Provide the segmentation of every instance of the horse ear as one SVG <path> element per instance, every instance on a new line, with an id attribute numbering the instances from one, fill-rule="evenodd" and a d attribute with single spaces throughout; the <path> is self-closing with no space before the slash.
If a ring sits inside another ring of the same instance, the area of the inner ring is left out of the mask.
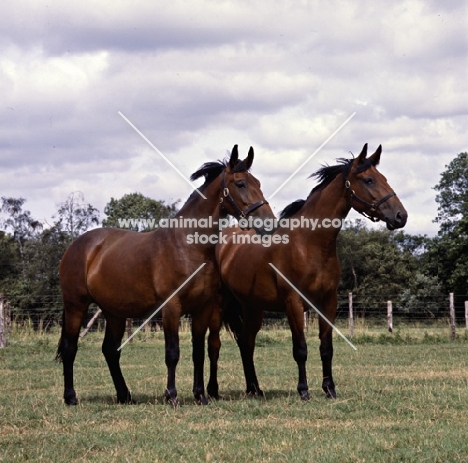
<path id="1" fill-rule="evenodd" d="M 366 158 L 367 154 L 367 152 L 368 144 L 366 143 L 363 148 L 357 159 L 358 159 L 358 164 L 359 164 L 363 163 Z"/>
<path id="2" fill-rule="evenodd" d="M 238 146 L 236 143 L 233 148 L 231 154 L 229 162 L 230 168 L 233 169 L 237 163 L 238 159 Z"/>
<path id="3" fill-rule="evenodd" d="M 247 170 L 249 170 L 252 165 L 254 157 L 254 152 L 253 147 L 250 147 L 247 158 L 244 160 Z"/>
<path id="4" fill-rule="evenodd" d="M 379 146 L 373 155 L 369 158 L 373 166 L 377 166 L 379 163 L 382 150 L 382 146 L 380 144 Z"/>

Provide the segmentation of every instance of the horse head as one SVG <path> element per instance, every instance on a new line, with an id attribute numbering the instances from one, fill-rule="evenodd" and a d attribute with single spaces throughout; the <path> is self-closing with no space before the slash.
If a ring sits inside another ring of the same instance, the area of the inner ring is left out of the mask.
<path id="1" fill-rule="evenodd" d="M 193 181 L 203 175 L 205 176 L 205 186 L 218 189 L 217 197 L 219 198 L 220 210 L 223 216 L 229 214 L 233 216 L 237 219 L 245 219 L 249 217 L 261 219 L 262 224 L 265 219 L 270 220 L 276 218 L 261 190 L 260 181 L 249 172 L 253 162 L 254 156 L 254 151 L 251 146 L 247 156 L 244 160 L 239 160 L 238 147 L 236 144 L 232 150 L 228 161 L 223 162 L 207 163 L 190 177 Z M 264 225 L 260 226 L 254 226 L 257 232 L 264 233 Z M 216 195 L 215 191 L 211 190 L 214 197 Z M 247 222 L 251 223 L 251 221 L 242 220 L 241 222 Z M 216 181 L 219 175 L 220 183 Z"/>
<path id="2" fill-rule="evenodd" d="M 345 181 L 345 187 L 350 193 L 351 205 L 358 212 L 373 221 L 381 220 L 385 222 L 389 230 L 405 227 L 408 215 L 407 212 L 395 193 L 388 183 L 386 177 L 380 173 L 377 169 L 382 151 L 381 144 L 374 153 L 369 157 L 367 157 L 367 144 L 365 144 L 359 156 L 351 163 L 349 172 Z"/>

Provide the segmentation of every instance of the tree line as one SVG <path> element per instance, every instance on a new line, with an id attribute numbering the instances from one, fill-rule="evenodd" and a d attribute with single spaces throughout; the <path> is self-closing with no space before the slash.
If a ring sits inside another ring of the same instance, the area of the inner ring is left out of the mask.
<path id="1" fill-rule="evenodd" d="M 435 187 L 438 212 L 434 220 L 440 226 L 436 236 L 412 235 L 403 231 L 393 232 L 383 229 L 377 230 L 367 228 L 365 221 L 358 221 L 339 232 L 338 251 L 342 266 L 342 276 L 338 292 L 345 294 L 352 291 L 355 307 L 360 307 L 363 314 L 375 295 L 394 295 L 393 301 L 397 312 L 412 317 L 445 317 L 448 309 L 441 301 L 446 299 L 449 292 L 459 295 L 458 312 L 463 311 L 463 302 L 468 294 L 468 154 L 462 151 L 447 165 Z M 119 227 L 119 218 L 128 217 L 158 221 L 173 216 L 177 211 L 177 202 L 170 204 L 135 193 L 128 194 L 119 199 L 111 198 L 104 209 L 105 218 L 101 221 L 99 211 L 86 201 L 82 193 L 74 191 L 63 203 L 59 204 L 50 224 L 37 221 L 25 207 L 26 200 L 22 198 L 1 197 L 0 208 L 0 291 L 10 302 L 12 313 L 28 314 L 32 317 L 53 318 L 58 316 L 60 304 L 60 290 L 58 268 L 60 260 L 67 247 L 77 236 L 94 227 Z M 139 229 L 136 222 L 134 231 L 145 232 L 149 230 Z"/>

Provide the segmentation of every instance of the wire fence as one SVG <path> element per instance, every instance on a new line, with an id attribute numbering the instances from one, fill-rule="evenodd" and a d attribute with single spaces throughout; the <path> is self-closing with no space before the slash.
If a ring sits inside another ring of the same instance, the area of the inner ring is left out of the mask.
<path id="1" fill-rule="evenodd" d="M 407 297 L 403 295 L 361 294 L 357 293 L 339 293 L 338 300 L 337 322 L 344 323 L 352 317 L 377 325 L 387 326 L 389 316 L 388 309 L 391 301 L 393 323 L 418 324 L 428 324 L 438 323 L 450 319 L 450 295 Z M 32 330 L 43 331 L 49 331 L 61 326 L 63 309 L 60 295 L 45 295 L 32 300 L 26 296 L 22 297 L 10 297 L 6 295 L 0 296 L 0 316 L 4 331 L 8 332 L 15 328 L 27 327 Z M 467 326 L 467 307 L 468 295 L 453 295 L 453 322 L 457 325 Z M 287 325 L 285 314 L 265 312 L 264 327 L 281 325 Z M 90 331 L 103 330 L 105 321 L 101 313 L 90 327 Z M 83 325 L 85 327 L 100 308 L 95 305 L 91 305 Z M 159 330 L 161 323 L 160 314 L 148 324 L 147 330 Z M 146 319 L 133 319 L 128 323 L 136 327 L 141 325 Z M 190 318 L 180 321 L 183 326 L 190 325 Z M 315 313 L 311 310 L 310 315 L 315 318 Z"/>

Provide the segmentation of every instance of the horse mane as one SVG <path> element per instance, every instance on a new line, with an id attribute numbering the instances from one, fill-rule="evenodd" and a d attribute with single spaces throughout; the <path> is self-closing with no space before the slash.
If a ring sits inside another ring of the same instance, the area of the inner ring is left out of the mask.
<path id="1" fill-rule="evenodd" d="M 307 200 L 299 199 L 286 206 L 281 212 L 280 215 L 280 219 L 284 219 L 290 217 L 300 210 L 306 201 Z"/>
<path id="2" fill-rule="evenodd" d="M 212 181 L 226 169 L 227 163 L 223 161 L 218 160 L 218 161 L 204 163 L 198 170 L 191 175 L 190 180 L 193 181 L 203 176 L 205 177 L 205 181 L 203 185 L 204 186 L 208 184 Z"/>
<path id="3" fill-rule="evenodd" d="M 205 181 L 201 188 L 202 188 L 209 184 L 225 170 L 229 162 L 230 161 L 226 159 L 222 161 L 220 160 L 217 161 L 204 163 L 198 170 L 191 175 L 190 180 L 193 181 L 203 176 L 205 177 Z M 248 170 L 247 166 L 243 160 L 237 160 L 236 164 L 232 170 L 232 173 L 249 171 Z"/>
<path id="4" fill-rule="evenodd" d="M 350 159 L 344 158 L 337 159 L 337 164 L 331 166 L 325 165 L 309 176 L 317 179 L 319 182 L 311 191 L 308 198 L 314 193 L 325 188 L 340 174 L 343 174 L 346 178 L 349 174 L 354 158 L 354 157 Z M 290 217 L 296 213 L 302 208 L 306 201 L 299 199 L 286 206 L 280 214 L 280 219 Z M 356 173 L 362 172 L 371 167 L 372 163 L 370 158 L 366 158 L 356 169 Z"/>
<path id="5" fill-rule="evenodd" d="M 205 180 L 204 183 L 198 189 L 198 191 L 203 192 L 205 188 L 225 170 L 228 165 L 230 161 L 226 158 L 225 160 L 219 160 L 211 162 L 204 163 L 199 169 L 190 176 L 190 180 L 193 181 L 198 179 L 204 176 Z M 231 172 L 233 173 L 240 172 L 244 172 L 249 170 L 246 164 L 243 160 L 237 160 L 235 165 Z M 195 199 L 199 197 L 199 196 L 196 190 L 194 190 L 189 197 L 184 205 Z"/>

